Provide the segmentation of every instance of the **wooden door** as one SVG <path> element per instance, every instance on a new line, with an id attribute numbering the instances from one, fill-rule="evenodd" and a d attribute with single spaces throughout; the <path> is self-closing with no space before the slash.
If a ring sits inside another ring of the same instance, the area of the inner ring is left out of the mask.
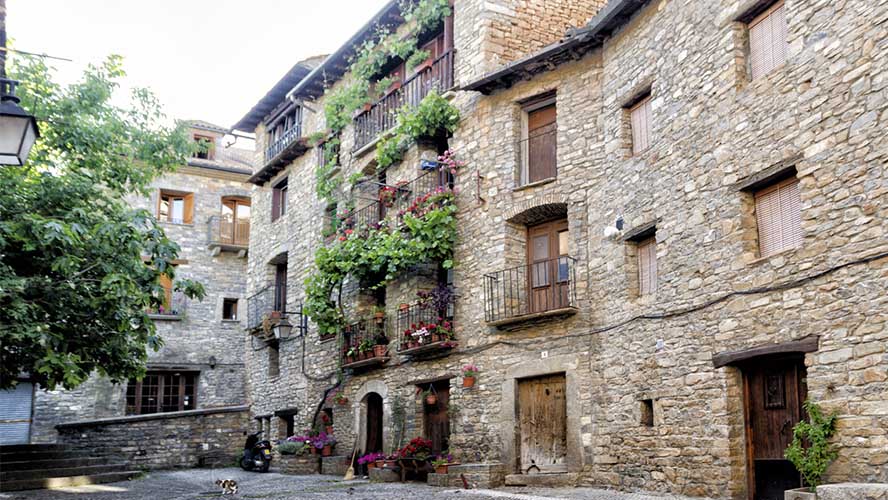
<path id="1" fill-rule="evenodd" d="M 567 445 L 566 434 L 566 417 L 565 378 L 564 373 L 519 381 L 518 386 L 519 446 L 520 468 L 522 473 L 554 473 L 567 471 L 566 454 Z"/>
<path id="2" fill-rule="evenodd" d="M 802 402 L 805 398 L 805 368 L 801 357 L 779 359 L 770 358 L 753 362 L 743 367 L 748 451 L 750 498 L 756 500 L 783 500 L 785 490 L 801 487 L 800 475 L 793 465 L 783 457 L 785 450 L 792 440 L 793 427 L 803 418 Z"/>
<path id="3" fill-rule="evenodd" d="M 450 387 L 449 380 L 435 382 L 432 384 L 437 395 L 437 403 L 434 405 L 424 405 L 425 419 L 425 437 L 432 441 L 432 449 L 434 454 L 438 454 L 448 450 L 449 446 L 450 426 L 448 410 L 449 400 L 449 391 Z"/>
<path id="4" fill-rule="evenodd" d="M 383 447 L 383 401 L 381 396 L 375 393 L 369 393 L 366 398 L 366 414 L 367 418 L 366 423 L 366 439 L 364 452 L 368 453 L 382 451 Z"/>
<path id="5" fill-rule="evenodd" d="M 568 235 L 567 220 L 560 220 L 534 226 L 528 228 L 527 246 L 528 274 L 528 313 L 534 313 L 558 309 L 570 306 L 569 297 L 570 283 L 568 255 Z"/>
<path id="6" fill-rule="evenodd" d="M 556 173 L 556 158 L 557 154 L 556 145 L 556 107 L 554 103 L 528 112 L 527 117 L 527 174 L 526 183 L 531 183 L 555 177 Z"/>

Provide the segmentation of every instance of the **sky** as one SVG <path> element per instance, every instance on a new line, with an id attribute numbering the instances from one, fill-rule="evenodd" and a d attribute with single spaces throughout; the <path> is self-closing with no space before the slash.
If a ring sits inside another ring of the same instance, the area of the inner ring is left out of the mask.
<path id="1" fill-rule="evenodd" d="M 178 119 L 200 119 L 226 127 L 233 125 L 299 60 L 315 55 L 333 53 L 385 4 L 384 0 L 7 0 L 7 32 L 16 49 L 70 59 L 74 62 L 50 60 L 62 82 L 73 82 L 88 64 L 102 61 L 110 53 L 122 55 L 127 73 L 123 88 L 146 87 L 154 91 L 170 117 Z"/>

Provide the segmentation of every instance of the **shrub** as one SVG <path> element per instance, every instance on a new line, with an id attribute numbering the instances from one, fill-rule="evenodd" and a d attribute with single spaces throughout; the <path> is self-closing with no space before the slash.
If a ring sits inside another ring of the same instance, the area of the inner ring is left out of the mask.
<path id="1" fill-rule="evenodd" d="M 808 415 L 808 421 L 800 421 L 793 429 L 793 439 L 785 452 L 785 457 L 790 460 L 803 477 L 805 483 L 814 490 L 821 484 L 821 479 L 830 463 L 836 459 L 837 452 L 834 446 L 828 442 L 835 432 L 837 414 L 824 416 L 819 406 L 808 399 L 803 405 Z"/>
<path id="2" fill-rule="evenodd" d="M 277 451 L 282 455 L 294 455 L 300 452 L 305 447 L 301 444 L 293 441 L 284 441 L 277 445 Z"/>

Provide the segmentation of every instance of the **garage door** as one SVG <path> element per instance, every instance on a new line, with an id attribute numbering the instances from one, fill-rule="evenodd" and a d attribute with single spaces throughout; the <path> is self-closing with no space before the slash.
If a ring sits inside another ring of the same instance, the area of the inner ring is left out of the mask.
<path id="1" fill-rule="evenodd" d="M 10 390 L 0 391 L 0 445 L 15 444 L 25 444 L 29 443 L 30 428 L 32 408 L 33 384 L 24 382 L 20 382 L 15 388 Z"/>

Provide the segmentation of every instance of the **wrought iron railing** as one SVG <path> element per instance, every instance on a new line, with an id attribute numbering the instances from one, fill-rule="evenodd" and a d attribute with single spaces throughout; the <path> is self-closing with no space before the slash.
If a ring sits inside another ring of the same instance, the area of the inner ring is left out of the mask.
<path id="1" fill-rule="evenodd" d="M 345 326 L 342 331 L 341 365 L 346 366 L 370 360 L 378 361 L 388 357 L 389 338 L 386 334 L 385 319 L 381 318 L 380 320 L 366 319 Z"/>
<path id="2" fill-rule="evenodd" d="M 398 110 L 405 105 L 415 106 L 421 102 L 433 89 L 441 93 L 453 87 L 453 53 L 451 49 L 440 56 L 428 67 L 422 70 L 407 80 L 397 89 L 384 96 L 367 110 L 356 117 L 354 121 L 355 135 L 355 149 L 360 149 L 373 141 L 377 136 L 393 127 L 396 123 Z"/>
<path id="3" fill-rule="evenodd" d="M 172 291 L 172 292 L 168 300 L 164 300 L 165 303 L 155 308 L 150 309 L 147 311 L 149 315 L 161 318 L 175 319 L 184 316 L 187 310 L 188 302 L 187 296 L 182 291 Z"/>
<path id="4" fill-rule="evenodd" d="M 302 128 L 301 123 L 296 123 L 283 133 L 279 138 L 271 143 L 265 150 L 265 161 L 268 162 L 274 158 L 302 136 Z"/>
<path id="5" fill-rule="evenodd" d="M 576 308 L 576 260 L 566 255 L 553 259 L 536 262 L 486 274 L 483 278 L 485 309 L 485 318 L 487 322 L 497 322 L 542 313 Z"/>
<path id="6" fill-rule="evenodd" d="M 269 284 L 247 299 L 247 330 L 253 330 L 262 327 L 264 320 L 278 318 L 284 315 L 286 311 L 286 286 L 283 284 Z"/>
<path id="7" fill-rule="evenodd" d="M 232 217 L 216 215 L 209 218 L 208 225 L 208 240 L 210 245 L 224 245 L 238 247 L 247 247 L 249 243 L 250 223 L 249 219 L 240 218 L 236 219 Z"/>
<path id="8" fill-rule="evenodd" d="M 453 331 L 453 299 L 448 299 L 442 303 L 433 299 L 399 307 L 397 315 L 397 351 L 402 352 L 408 352 L 421 347 L 436 346 L 440 348 L 449 348 L 455 346 L 455 337 Z"/>

